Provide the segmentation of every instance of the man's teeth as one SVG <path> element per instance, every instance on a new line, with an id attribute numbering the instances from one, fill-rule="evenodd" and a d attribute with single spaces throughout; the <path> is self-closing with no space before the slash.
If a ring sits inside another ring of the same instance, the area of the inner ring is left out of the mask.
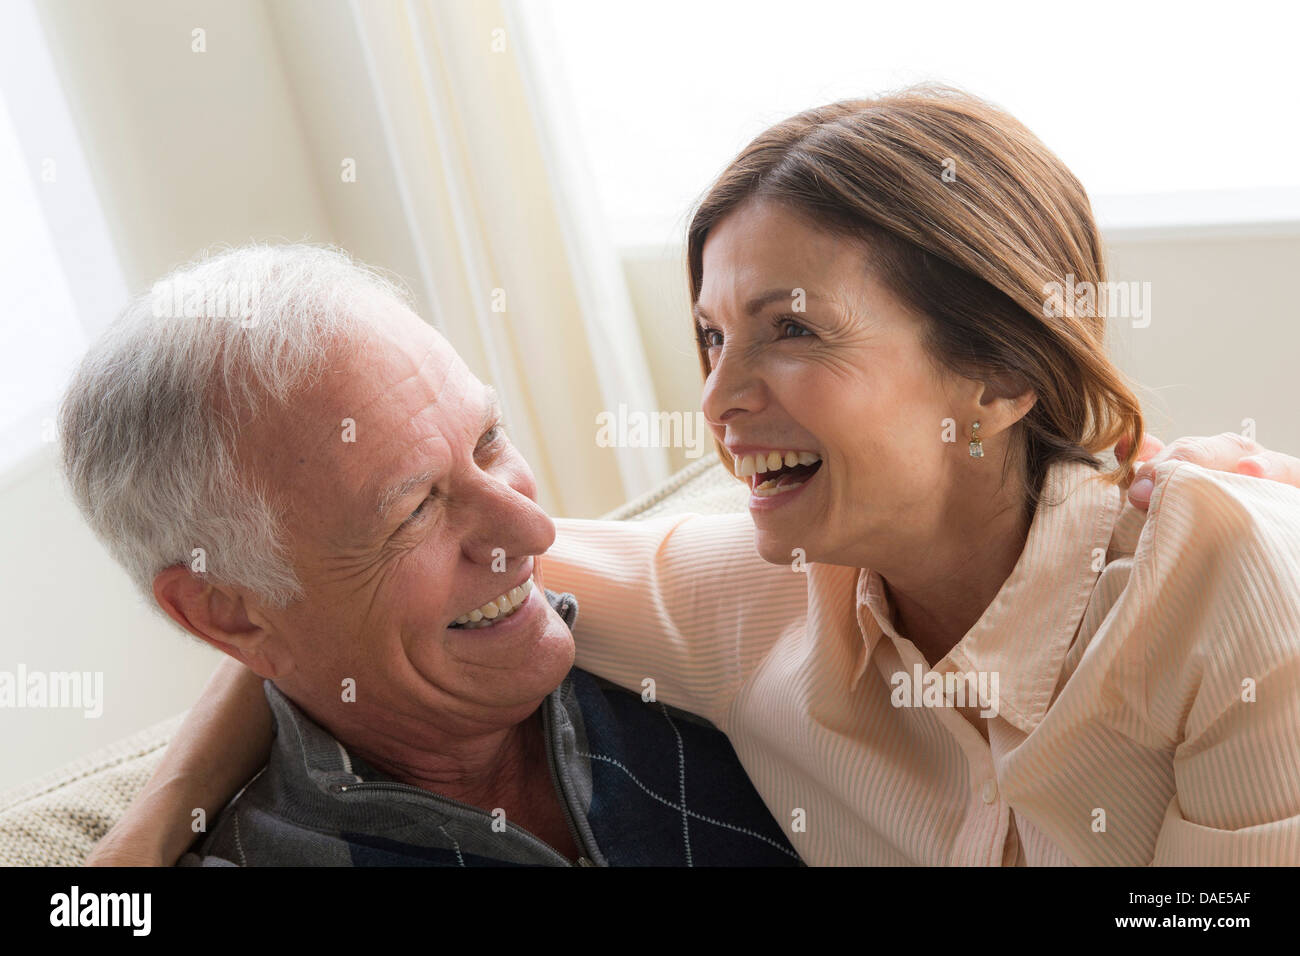
<path id="1" fill-rule="evenodd" d="M 514 588 L 492 601 L 456 619 L 455 624 L 470 629 L 490 626 L 497 620 L 511 615 L 525 602 L 534 587 L 531 577 L 521 585 Z"/>
<path id="2" fill-rule="evenodd" d="M 747 477 L 797 465 L 810 465 L 822 460 L 819 455 L 809 452 L 783 451 L 771 451 L 767 453 L 749 454 L 736 457 L 736 474 L 740 477 Z"/>

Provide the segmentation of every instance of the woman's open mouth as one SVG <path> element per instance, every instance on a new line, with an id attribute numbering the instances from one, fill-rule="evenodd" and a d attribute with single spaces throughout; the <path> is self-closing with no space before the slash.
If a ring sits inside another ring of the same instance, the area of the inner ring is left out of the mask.
<path id="1" fill-rule="evenodd" d="M 735 456 L 735 472 L 737 476 L 749 479 L 752 494 L 757 497 L 771 497 L 792 491 L 801 486 L 821 468 L 822 460 L 819 454 L 804 451 L 774 450 L 769 452 Z"/>

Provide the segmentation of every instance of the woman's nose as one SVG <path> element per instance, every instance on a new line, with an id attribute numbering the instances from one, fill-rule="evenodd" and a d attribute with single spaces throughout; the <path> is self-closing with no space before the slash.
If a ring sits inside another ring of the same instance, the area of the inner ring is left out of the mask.
<path id="1" fill-rule="evenodd" d="M 734 353 L 728 355 L 724 349 L 706 378 L 702 394 L 702 409 L 708 422 L 714 426 L 726 425 L 738 415 L 758 410 L 762 403 L 762 383 L 741 356 Z"/>

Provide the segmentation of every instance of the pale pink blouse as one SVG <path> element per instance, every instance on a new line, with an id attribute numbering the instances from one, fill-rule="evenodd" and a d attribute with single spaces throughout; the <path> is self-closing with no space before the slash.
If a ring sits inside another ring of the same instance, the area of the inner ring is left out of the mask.
<path id="1" fill-rule="evenodd" d="M 811 865 L 1300 864 L 1300 489 L 1170 461 L 1160 467 L 1148 515 L 1083 464 L 1053 465 L 1039 506 L 1020 560 L 984 615 L 932 672 L 914 645 L 895 630 L 880 576 L 867 569 L 812 564 L 803 572 L 758 558 L 748 515 L 662 517 L 637 523 L 561 519 L 557 543 L 543 561 L 546 585 L 578 595 L 577 665 L 650 697 L 703 715 L 727 733 L 754 784 L 802 857 Z M 983 699 L 916 693 L 952 672 L 987 690 Z M 692 815 L 688 778 L 682 813 Z"/>

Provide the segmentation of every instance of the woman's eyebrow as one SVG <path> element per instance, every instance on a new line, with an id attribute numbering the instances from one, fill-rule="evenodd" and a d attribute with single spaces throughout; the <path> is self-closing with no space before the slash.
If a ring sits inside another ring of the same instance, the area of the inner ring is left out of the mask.
<path id="1" fill-rule="evenodd" d="M 805 301 L 820 301 L 823 297 L 814 292 L 806 291 L 798 287 L 786 287 L 770 289 L 751 298 L 745 305 L 745 313 L 753 316 L 772 303 L 784 299 L 789 299 L 793 303 L 801 298 Z M 696 302 L 692 307 L 692 313 L 697 320 L 708 321 L 708 315 Z"/>

